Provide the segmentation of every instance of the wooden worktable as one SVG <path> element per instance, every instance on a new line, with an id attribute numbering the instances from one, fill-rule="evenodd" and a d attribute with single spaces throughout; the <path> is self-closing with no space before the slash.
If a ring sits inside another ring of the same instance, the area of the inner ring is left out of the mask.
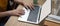
<path id="1" fill-rule="evenodd" d="M 38 26 L 43 25 L 44 21 L 43 21 L 39 24 L 38 25 L 26 23 L 18 21 L 18 17 L 16 16 L 11 16 L 10 18 L 5 25 L 6 26 Z M 19 5 L 18 8 L 22 9 L 23 6 Z"/>
<path id="2" fill-rule="evenodd" d="M 20 22 L 17 20 L 19 18 L 15 16 L 11 16 L 7 23 L 6 22 L 5 26 L 43 26 L 44 22 L 44 21 L 37 25 L 28 23 Z"/>
<path id="3" fill-rule="evenodd" d="M 39 24 L 38 25 L 32 24 L 21 22 L 18 21 L 18 17 L 16 16 L 11 16 L 5 25 L 6 26 L 43 26 L 44 21 L 43 21 Z M 20 5 L 17 7 L 21 9 L 24 7 Z M 41 2 L 42 2 L 42 1 L 41 0 Z"/>

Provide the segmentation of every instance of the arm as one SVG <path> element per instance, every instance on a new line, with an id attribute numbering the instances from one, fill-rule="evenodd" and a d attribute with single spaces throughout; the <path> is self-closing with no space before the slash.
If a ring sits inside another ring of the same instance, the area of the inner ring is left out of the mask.
<path id="1" fill-rule="evenodd" d="M 20 9 L 21 10 L 18 9 L 13 10 L 4 12 L 0 12 L 0 17 L 11 16 L 19 16 L 24 14 L 24 10 Z"/>
<path id="2" fill-rule="evenodd" d="M 21 10 L 20 4 L 16 9 L 8 11 L 2 12 L 0 12 L 0 18 L 6 16 L 19 16 L 24 14 L 24 10 L 22 8 Z"/>
<path id="3" fill-rule="evenodd" d="M 9 14 L 6 10 L 6 12 L 0 12 L 0 17 L 9 16 Z"/>

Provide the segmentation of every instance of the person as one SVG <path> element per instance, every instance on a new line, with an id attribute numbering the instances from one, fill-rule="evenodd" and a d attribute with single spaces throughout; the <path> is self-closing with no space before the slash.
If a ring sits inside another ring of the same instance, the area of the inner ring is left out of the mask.
<path id="1" fill-rule="evenodd" d="M 25 13 L 24 12 L 23 10 L 15 9 L 14 10 L 2 12 L 0 12 L 0 17 L 9 16 L 9 15 L 14 16 L 18 16 Z M 28 3 L 23 0 L 13 0 L 16 2 L 21 4 L 26 7 L 28 6 L 31 10 L 33 9 L 33 0 L 31 0 L 32 2 Z"/>
<path id="2" fill-rule="evenodd" d="M 6 16 L 17 16 L 24 15 L 24 13 L 25 13 L 23 9 L 21 9 L 15 8 L 17 9 L 7 11 L 1 12 L 0 13 L 0 18 L 2 18 Z M 26 2 L 26 0 L 16 0 L 12 0 L 17 3 L 18 3 L 27 8 L 28 6 L 30 10 L 33 10 L 34 6 L 33 5 L 33 0 L 27 0 L 28 1 L 30 2 Z"/>

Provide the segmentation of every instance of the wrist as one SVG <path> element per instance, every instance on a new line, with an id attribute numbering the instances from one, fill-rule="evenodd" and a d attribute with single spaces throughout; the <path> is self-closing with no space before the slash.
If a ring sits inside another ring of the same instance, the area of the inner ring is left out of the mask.
<path id="1" fill-rule="evenodd" d="M 13 11 L 6 11 L 7 15 L 11 16 L 13 15 L 11 15 Z"/>
<path id="2" fill-rule="evenodd" d="M 6 15 L 10 16 L 10 11 L 6 11 L 6 13 L 5 11 Z"/>

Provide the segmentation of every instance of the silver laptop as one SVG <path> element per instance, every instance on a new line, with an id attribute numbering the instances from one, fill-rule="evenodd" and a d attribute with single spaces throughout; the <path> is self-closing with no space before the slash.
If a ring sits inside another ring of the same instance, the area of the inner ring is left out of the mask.
<path id="1" fill-rule="evenodd" d="M 39 16 L 40 18 L 40 13 L 42 8 L 39 6 L 35 5 L 34 8 L 35 9 L 31 11 L 30 9 L 22 8 L 25 10 L 25 14 L 18 18 L 20 19 L 17 20 L 27 22 L 31 23 L 38 24 L 38 23 L 40 19 Z"/>
<path id="2" fill-rule="evenodd" d="M 51 0 L 45 0 L 47 1 L 43 4 L 42 8 L 41 6 L 36 6 L 38 5 L 34 6 L 34 10 L 32 12 L 30 9 L 22 8 L 25 10 L 25 14 L 20 16 L 18 19 L 18 21 L 29 22 L 27 23 L 39 24 L 48 14 L 49 16 L 49 14 L 51 11 Z"/>

